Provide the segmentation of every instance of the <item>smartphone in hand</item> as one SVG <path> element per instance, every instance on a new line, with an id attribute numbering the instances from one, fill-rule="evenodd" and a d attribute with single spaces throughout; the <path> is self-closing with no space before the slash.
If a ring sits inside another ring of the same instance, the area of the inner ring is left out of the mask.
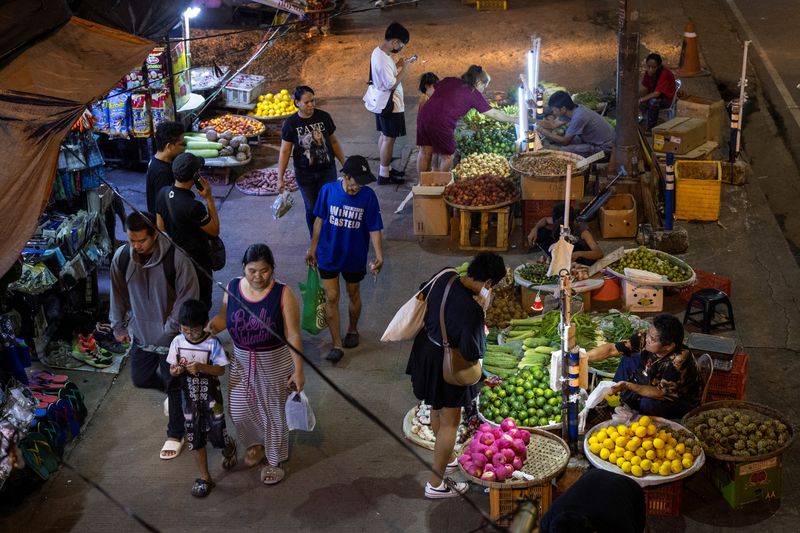
<path id="1" fill-rule="evenodd" d="M 194 184 L 197 190 L 199 191 L 203 191 L 205 189 L 204 188 L 201 182 L 200 177 L 199 175 L 196 175 L 194 179 Z"/>
<path id="2" fill-rule="evenodd" d="M 410 63 L 415 61 L 418 59 L 418 55 L 416 54 L 405 59 L 406 64 L 407 63 Z"/>

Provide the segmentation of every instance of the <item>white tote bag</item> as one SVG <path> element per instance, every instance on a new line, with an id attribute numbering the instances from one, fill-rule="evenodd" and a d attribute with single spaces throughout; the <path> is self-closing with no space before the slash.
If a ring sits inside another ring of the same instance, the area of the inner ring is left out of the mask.
<path id="1" fill-rule="evenodd" d="M 453 269 L 445 269 L 433 278 L 419 291 L 399 309 L 387 327 L 381 339 L 382 342 L 402 341 L 412 339 L 422 328 L 424 324 L 424 318 L 427 307 L 427 302 L 424 297 L 423 291 L 433 284 L 439 277 L 448 272 L 457 272 Z"/>

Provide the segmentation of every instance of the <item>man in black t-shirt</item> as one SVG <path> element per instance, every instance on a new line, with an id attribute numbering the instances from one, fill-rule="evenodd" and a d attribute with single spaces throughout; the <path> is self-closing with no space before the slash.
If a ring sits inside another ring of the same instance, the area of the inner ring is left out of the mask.
<path id="1" fill-rule="evenodd" d="M 195 264 L 200 291 L 200 298 L 210 309 L 212 301 L 212 291 L 213 279 L 199 270 L 198 266 L 210 274 L 212 269 L 210 253 L 209 236 L 218 236 L 220 231 L 219 219 L 209 183 L 198 173 L 204 163 L 204 159 L 189 153 L 184 153 L 175 158 L 171 167 L 176 181 L 173 186 L 160 190 L 156 200 L 157 226 L 173 239 L 179 247 L 186 251 Z M 192 188 L 196 179 L 203 188 L 198 190 L 201 197 L 206 201 L 207 207 L 197 200 Z"/>
<path id="2" fill-rule="evenodd" d="M 146 175 L 146 190 L 147 212 L 156 213 L 156 200 L 158 193 L 162 188 L 171 186 L 174 181 L 172 169 L 172 163 L 174 159 L 185 151 L 186 145 L 184 138 L 184 128 L 180 123 L 167 121 L 162 123 L 157 127 L 155 137 L 156 153 L 149 163 Z"/>

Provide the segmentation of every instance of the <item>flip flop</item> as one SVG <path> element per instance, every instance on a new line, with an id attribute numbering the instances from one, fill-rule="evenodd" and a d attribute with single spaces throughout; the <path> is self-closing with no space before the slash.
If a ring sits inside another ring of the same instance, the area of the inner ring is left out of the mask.
<path id="1" fill-rule="evenodd" d="M 194 496 L 200 498 L 206 497 L 211 491 L 215 487 L 215 483 L 212 481 L 207 481 L 197 477 L 190 493 Z"/>
<path id="2" fill-rule="evenodd" d="M 179 456 L 183 448 L 184 442 L 184 438 L 182 438 L 178 441 L 167 439 L 162 447 L 159 455 L 160 459 L 165 460 L 171 460 Z M 171 455 L 167 455 L 168 452 L 175 452 Z"/>
<path id="3" fill-rule="evenodd" d="M 285 476 L 285 472 L 282 468 L 278 467 L 269 466 L 265 466 L 261 471 L 260 476 L 262 483 L 269 485 L 276 484 L 280 482 Z"/>
<path id="4" fill-rule="evenodd" d="M 88 414 L 83 395 L 75 384 L 70 382 L 65 385 L 65 387 L 58 392 L 59 399 L 64 399 L 68 401 L 70 405 L 75 411 L 80 424 L 82 425 Z"/>
<path id="5" fill-rule="evenodd" d="M 264 458 L 264 449 L 262 445 L 255 445 L 247 448 L 244 458 L 244 462 L 247 467 L 252 467 L 258 465 Z"/>
<path id="6" fill-rule="evenodd" d="M 77 437 L 80 433 L 81 422 L 79 422 L 77 413 L 66 399 L 59 399 L 56 403 L 51 405 L 48 409 L 48 418 L 58 424 L 70 433 L 72 438 Z"/>
<path id="7" fill-rule="evenodd" d="M 69 381 L 69 376 L 61 374 L 53 374 L 52 372 L 45 370 L 34 373 L 31 375 L 31 379 L 37 381 L 48 382 L 58 384 L 63 384 Z"/>

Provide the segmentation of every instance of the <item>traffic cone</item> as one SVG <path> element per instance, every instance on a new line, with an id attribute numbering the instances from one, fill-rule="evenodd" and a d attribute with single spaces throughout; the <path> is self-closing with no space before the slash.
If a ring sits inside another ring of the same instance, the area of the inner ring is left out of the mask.
<path id="1" fill-rule="evenodd" d="M 694 22 L 688 21 L 685 27 L 684 35 L 680 55 L 679 65 L 677 73 L 682 77 L 690 77 L 700 75 L 705 73 L 700 66 L 698 41 Z"/>

